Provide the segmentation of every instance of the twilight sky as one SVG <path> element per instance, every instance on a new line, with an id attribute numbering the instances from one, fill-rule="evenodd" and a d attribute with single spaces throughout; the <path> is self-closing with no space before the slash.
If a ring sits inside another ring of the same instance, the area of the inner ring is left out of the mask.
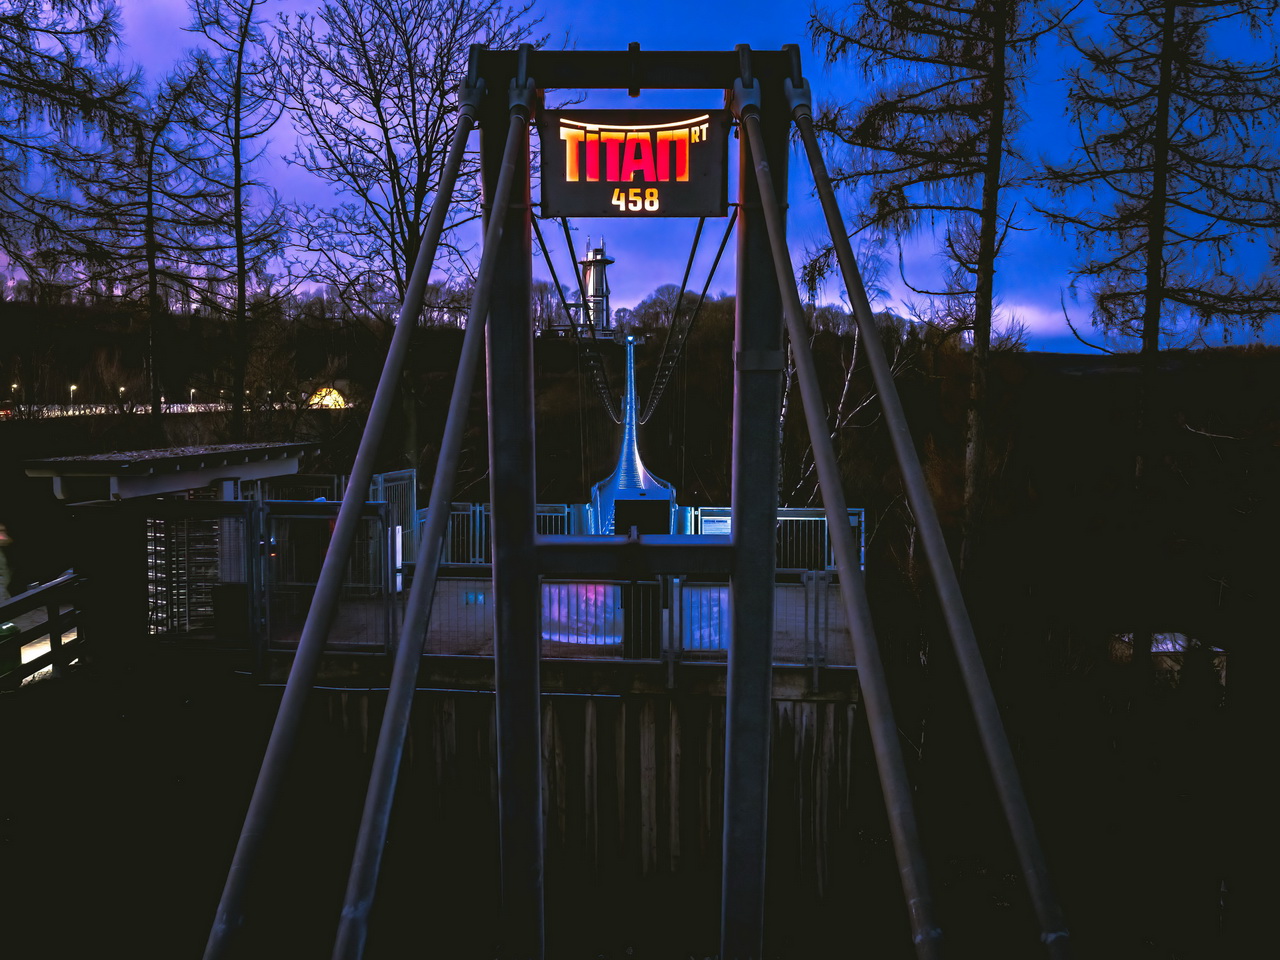
<path id="1" fill-rule="evenodd" d="M 858 80 L 850 71 L 825 69 L 806 38 L 809 3 L 753 0 L 654 0 L 624 8 L 628 16 L 608 16 L 596 0 L 552 0 L 540 4 L 551 46 L 624 51 L 631 40 L 645 49 L 731 50 L 738 42 L 773 51 L 788 43 L 800 44 L 808 78 L 818 102 L 858 100 Z M 1013 315 L 1028 326 L 1030 350 L 1086 351 L 1068 330 L 1058 300 L 1070 281 L 1073 244 L 1054 235 L 1023 201 L 1017 206 L 1023 230 L 1012 236 L 995 281 L 1004 316 Z M 697 221 L 676 219 L 639 222 L 581 219 L 573 221 L 579 256 L 588 238 L 604 237 L 609 254 L 618 261 L 610 273 L 614 307 L 632 306 L 662 283 L 679 283 Z M 1045 154 L 1059 160 L 1071 146 L 1074 132 L 1065 117 L 1065 82 L 1058 79 L 1066 53 L 1050 38 L 1041 44 L 1023 102 L 1028 118 L 1023 132 L 1029 160 Z M 184 0 L 119 0 L 124 28 L 122 60 L 135 60 L 152 75 L 164 71 L 195 38 L 181 29 L 190 19 Z M 796 264 L 806 246 L 817 246 L 825 227 L 801 151 L 792 149 L 789 234 Z M 596 91 L 581 106 L 612 108 L 721 107 L 719 91 L 654 91 L 633 100 L 623 91 Z M 941 273 L 933 237 L 923 233 L 907 243 L 904 256 L 908 279 L 917 286 L 929 288 Z M 266 176 L 286 197 L 324 201 L 324 190 L 306 173 L 275 159 Z M 696 292 L 702 286 L 724 228 L 724 221 L 708 220 L 689 283 Z M 906 313 L 905 301 L 914 297 L 897 277 L 895 252 L 888 249 L 889 275 L 883 282 L 888 294 L 874 306 Z M 1123 349 L 1136 349 L 1136 345 L 1107 340 L 1090 328 L 1087 302 L 1073 303 L 1068 293 L 1067 308 L 1077 329 L 1092 341 Z M 561 280 L 570 276 L 562 233 L 544 230 Z M 712 293 L 733 290 L 733 261 L 726 253 L 712 287 Z M 292 146 L 293 132 L 282 124 L 268 153 L 285 154 Z M 318 7 L 307 0 L 282 0 L 269 6 L 271 13 Z M 822 299 L 840 301 L 843 284 L 830 280 Z M 1261 339 L 1280 343 L 1280 322 L 1272 320 Z M 730 139 L 730 200 L 736 195 L 734 144 Z M 1243 343 L 1256 339 L 1252 334 L 1237 331 L 1232 342 Z M 1204 338 L 1210 345 L 1221 342 L 1220 332 L 1210 331 Z M 537 258 L 534 274 L 549 279 L 546 269 Z M 849 211 L 853 197 L 840 196 L 842 210 Z M 1261 264 L 1266 251 L 1256 251 L 1251 262 Z"/>

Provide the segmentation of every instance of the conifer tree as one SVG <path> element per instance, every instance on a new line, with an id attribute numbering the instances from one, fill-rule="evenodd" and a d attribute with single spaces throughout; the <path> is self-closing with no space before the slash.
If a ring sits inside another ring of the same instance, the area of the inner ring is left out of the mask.
<path id="1" fill-rule="evenodd" d="M 51 273 L 66 273 L 73 259 L 100 259 L 102 252 L 89 234 L 71 181 L 105 157 L 104 135 L 119 130 L 127 119 L 134 79 L 109 64 L 107 58 L 118 37 L 118 19 L 113 5 L 97 0 L 51 0 L 43 3 L 7 4 L 0 14 L 0 251 L 35 284 Z"/>
<path id="2" fill-rule="evenodd" d="M 1104 0 L 1099 9 L 1109 18 L 1102 40 L 1071 29 L 1066 35 L 1086 64 L 1072 72 L 1068 103 L 1080 133 L 1075 161 L 1046 171 L 1048 185 L 1075 200 L 1077 188 L 1088 188 L 1096 204 L 1045 211 L 1053 223 L 1075 235 L 1081 256 L 1074 273 L 1091 286 L 1095 326 L 1141 338 L 1142 370 L 1134 476 L 1139 548 L 1151 556 L 1134 564 L 1133 592 L 1151 610 L 1162 589 L 1154 577 L 1164 540 L 1159 473 L 1151 468 L 1163 460 L 1155 416 L 1156 366 L 1162 330 L 1179 321 L 1255 326 L 1280 311 L 1280 276 L 1265 273 L 1253 280 L 1243 277 L 1230 257 L 1239 242 L 1273 237 L 1280 222 L 1280 201 L 1275 190 L 1280 167 L 1275 131 L 1280 115 L 1280 66 L 1276 61 L 1249 63 L 1224 55 L 1235 38 L 1264 33 L 1278 5 L 1272 0 L 1174 2 L 1170 0 Z M 1144 705 L 1153 683 L 1151 652 L 1156 625 L 1149 612 L 1132 633 L 1131 697 Z"/>
<path id="3" fill-rule="evenodd" d="M 919 292 L 942 298 L 940 314 L 954 315 L 947 302 L 971 303 L 966 324 L 972 330 L 972 364 L 965 474 L 964 556 L 972 545 L 981 513 L 986 377 L 995 305 L 995 273 L 1004 238 L 1015 225 L 1006 189 L 1023 178 L 1015 136 L 1021 115 L 1018 103 L 1032 47 L 1061 18 L 1034 0 L 957 0 L 945 4 L 922 0 L 860 0 L 841 14 L 819 9 L 810 19 L 810 34 L 828 62 L 852 59 L 875 88 L 871 100 L 856 107 L 825 107 L 816 124 L 831 145 L 846 148 L 831 166 L 834 184 L 851 188 L 867 186 L 867 201 L 850 228 L 898 241 L 920 230 L 939 230 L 951 268 L 943 289 Z"/>
<path id="4" fill-rule="evenodd" d="M 1081 138 L 1073 161 L 1047 170 L 1046 182 L 1074 203 L 1046 212 L 1052 222 L 1075 236 L 1081 255 L 1074 275 L 1091 286 L 1094 325 L 1140 338 L 1142 354 L 1152 356 L 1159 350 L 1161 329 L 1179 320 L 1254 326 L 1280 311 L 1280 278 L 1274 273 L 1244 279 L 1231 257 L 1240 242 L 1264 241 L 1280 227 L 1280 198 L 1276 190 L 1280 159 L 1275 132 L 1280 116 L 1280 65 L 1275 61 L 1251 63 L 1229 57 L 1231 38 L 1275 32 L 1268 22 L 1278 6 L 1273 0 L 1173 2 L 1169 0 L 1107 0 L 1099 6 L 1108 19 L 1103 38 L 1068 29 L 1067 38 L 1085 61 L 1071 73 L 1069 104 Z M 1076 188 L 1088 188 L 1096 203 L 1080 206 Z"/>
<path id="5" fill-rule="evenodd" d="M 142 304 L 148 339 L 148 381 L 152 416 L 159 420 L 171 339 L 170 316 L 174 302 L 190 303 L 197 294 L 198 278 L 225 253 L 225 245 L 216 234 L 220 216 L 227 203 L 226 190 L 212 177 L 219 157 L 207 147 L 193 111 L 199 111 L 200 91 L 208 79 L 200 65 L 188 63 L 161 81 L 148 97 L 136 97 L 131 137 L 113 154 L 111 160 L 79 174 L 77 189 L 106 257 L 89 272 L 89 280 L 106 282 L 123 297 Z"/>
<path id="6" fill-rule="evenodd" d="M 199 123 L 221 155 L 221 168 L 215 176 L 230 201 L 217 227 L 228 239 L 228 263 L 217 271 L 232 282 L 230 298 L 216 297 L 217 306 L 231 316 L 232 402 L 231 432 L 234 439 L 243 439 L 245 382 L 249 358 L 249 288 L 254 277 L 264 274 L 271 256 L 278 254 L 285 238 L 286 222 L 282 205 L 251 173 L 266 148 L 268 135 L 280 117 L 281 106 L 273 91 L 277 66 L 268 48 L 260 16 L 265 0 L 191 0 L 193 30 L 202 34 L 213 47 L 193 54 L 208 81 L 202 85 Z"/>

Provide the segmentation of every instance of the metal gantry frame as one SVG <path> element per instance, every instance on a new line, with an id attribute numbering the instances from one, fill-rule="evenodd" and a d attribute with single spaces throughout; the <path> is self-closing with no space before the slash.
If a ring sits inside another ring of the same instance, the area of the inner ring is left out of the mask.
<path id="1" fill-rule="evenodd" d="M 362 957 L 433 597 L 465 415 L 483 335 L 487 345 L 501 876 L 501 955 L 506 960 L 544 957 L 539 660 L 540 574 L 723 573 L 730 577 L 733 613 L 727 704 L 720 958 L 754 960 L 763 954 L 778 458 L 776 431 L 783 365 L 782 319 L 788 326 L 878 767 L 918 957 L 939 958 L 943 951 L 896 729 L 785 236 L 788 137 L 793 119 L 799 127 L 939 594 L 984 745 L 1051 957 L 1065 958 L 1068 940 L 974 634 L 815 138 L 808 93 L 794 45 L 777 52 L 641 52 L 634 43 L 627 52 L 472 49 L 469 73 L 461 91 L 458 126 L 336 525 L 205 952 L 206 960 L 226 957 L 243 917 L 245 884 L 258 857 L 332 621 L 341 577 L 434 257 L 469 132 L 478 122 L 486 217 L 484 248 L 403 627 L 333 956 L 349 960 Z M 532 269 L 529 124 L 545 89 L 723 89 L 741 126 L 734 374 L 732 537 L 613 536 L 593 537 L 540 536 L 536 533 L 531 290 Z"/>

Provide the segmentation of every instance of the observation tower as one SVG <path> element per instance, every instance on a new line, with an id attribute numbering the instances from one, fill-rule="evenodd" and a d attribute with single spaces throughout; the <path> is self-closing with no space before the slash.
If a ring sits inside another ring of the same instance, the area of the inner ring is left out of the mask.
<path id="1" fill-rule="evenodd" d="M 610 331 L 612 318 L 609 300 L 610 293 L 605 269 L 616 261 L 606 255 L 603 238 L 598 247 L 592 247 L 588 237 L 588 250 L 586 256 L 578 262 L 583 271 L 583 284 L 586 301 L 583 305 L 582 321 L 597 332 Z"/>

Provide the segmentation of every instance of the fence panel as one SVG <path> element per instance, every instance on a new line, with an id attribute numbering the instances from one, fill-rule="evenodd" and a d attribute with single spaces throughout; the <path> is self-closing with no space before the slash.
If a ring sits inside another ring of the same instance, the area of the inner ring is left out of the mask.
<path id="1" fill-rule="evenodd" d="M 267 584 L 267 630 L 270 646 L 288 648 L 296 646 L 311 604 L 333 530 L 339 504 L 268 503 L 265 530 L 270 557 L 265 572 Z M 381 505 L 374 514 L 361 517 L 344 576 L 338 606 L 330 632 L 332 649 L 388 649 L 391 643 L 396 605 L 391 600 L 393 595 L 387 533 L 387 508 Z"/>
<path id="2" fill-rule="evenodd" d="M 838 579 L 833 577 L 828 579 L 824 593 L 825 597 L 820 596 L 819 601 L 825 614 L 825 629 L 823 635 L 825 646 L 822 662 L 835 666 L 854 666 L 854 660 L 846 613 L 838 584 Z"/>
<path id="3" fill-rule="evenodd" d="M 794 664 L 808 662 L 808 651 L 811 619 L 805 585 L 792 576 L 783 581 L 781 575 L 775 587 L 775 593 L 773 658 L 775 663 Z"/>
<path id="4" fill-rule="evenodd" d="M 491 656 L 493 652 L 493 622 L 492 581 L 486 577 L 441 577 L 437 582 L 427 634 L 425 652 L 438 654 Z"/>
<path id="5" fill-rule="evenodd" d="M 159 636 L 212 633 L 214 625 L 213 587 L 220 579 L 218 520 L 206 517 L 194 518 L 150 518 L 146 520 L 147 588 L 149 603 L 149 633 Z"/>
<path id="6" fill-rule="evenodd" d="M 702 660 L 709 659 L 724 659 L 727 655 L 731 625 L 729 590 L 728 584 L 691 583 L 683 580 L 682 585 L 680 634 L 682 655 L 686 659 Z"/>
<path id="7" fill-rule="evenodd" d="M 779 569 L 836 570 L 824 509 L 819 508 L 779 508 L 776 532 L 776 564 Z M 696 532 L 703 534 L 730 535 L 732 531 L 731 509 L 727 507 L 698 507 L 693 523 Z M 860 508 L 849 508 L 848 515 L 859 549 L 861 566 L 865 569 L 864 511 Z"/>
<path id="8" fill-rule="evenodd" d="M 407 469 L 372 476 L 368 500 L 385 502 L 388 506 L 388 529 L 393 532 L 399 531 L 402 558 L 416 558 L 419 538 L 419 529 L 416 522 L 417 513 L 417 488 L 416 469 Z"/>
<path id="9" fill-rule="evenodd" d="M 611 647 L 613 655 L 619 655 L 628 629 L 624 594 L 628 585 L 608 582 L 587 583 L 544 580 L 542 586 L 542 623 L 541 636 L 544 656 L 569 655 L 584 655 L 583 648 Z"/>

